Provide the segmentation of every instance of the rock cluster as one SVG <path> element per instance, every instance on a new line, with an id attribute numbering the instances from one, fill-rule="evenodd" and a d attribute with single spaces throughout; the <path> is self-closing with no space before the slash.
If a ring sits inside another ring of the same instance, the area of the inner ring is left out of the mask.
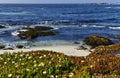
<path id="1" fill-rule="evenodd" d="M 22 29 L 27 31 L 19 31 L 19 32 L 18 36 L 22 39 L 29 39 L 30 40 L 35 38 L 39 36 L 49 36 L 56 35 L 56 32 L 54 32 L 52 27 L 38 26 L 37 26 L 33 28 L 29 27 L 25 28 L 22 28 Z"/>
<path id="2" fill-rule="evenodd" d="M 95 35 L 92 35 L 88 37 L 83 40 L 84 43 L 91 46 L 93 48 L 94 48 L 101 45 L 110 45 L 114 43 L 109 39 L 104 37 L 103 37 Z"/>
<path id="3" fill-rule="evenodd" d="M 0 24 L 0 29 L 5 28 L 7 28 L 5 26 L 1 25 Z"/>

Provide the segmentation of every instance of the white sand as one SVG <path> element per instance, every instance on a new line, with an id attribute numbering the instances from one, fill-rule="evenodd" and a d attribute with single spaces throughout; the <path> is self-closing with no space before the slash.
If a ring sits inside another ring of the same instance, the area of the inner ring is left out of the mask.
<path id="1" fill-rule="evenodd" d="M 87 50 L 77 50 L 78 46 L 79 45 L 55 45 L 57 46 L 53 45 L 55 46 L 44 46 L 36 47 L 32 47 L 28 49 L 21 49 L 7 50 L 0 50 L 0 54 L 4 53 L 5 52 L 22 52 L 20 51 L 26 52 L 30 51 L 43 50 L 56 51 L 54 52 L 64 53 L 65 55 L 74 56 L 86 56 L 90 54 L 91 53 Z"/>

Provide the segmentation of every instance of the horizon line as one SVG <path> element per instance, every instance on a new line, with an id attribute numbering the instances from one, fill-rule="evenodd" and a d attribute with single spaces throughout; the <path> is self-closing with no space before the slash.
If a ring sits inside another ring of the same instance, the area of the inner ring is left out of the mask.
<path id="1" fill-rule="evenodd" d="M 104 2 L 90 2 L 86 3 L 82 2 L 84 3 L 0 3 L 1 4 L 95 4 L 100 3 L 113 4 L 118 4 L 120 3 L 116 3 Z"/>

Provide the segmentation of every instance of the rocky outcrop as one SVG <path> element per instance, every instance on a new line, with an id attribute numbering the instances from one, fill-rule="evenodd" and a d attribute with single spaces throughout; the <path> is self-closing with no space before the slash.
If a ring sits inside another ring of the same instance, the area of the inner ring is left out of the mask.
<path id="1" fill-rule="evenodd" d="M 22 29 L 27 31 L 19 31 L 19 32 L 18 36 L 22 39 L 33 39 L 39 36 L 49 36 L 56 35 L 56 32 L 54 32 L 52 27 L 38 26 L 37 26 L 33 28 L 29 27 L 25 28 L 22 28 Z"/>
<path id="2" fill-rule="evenodd" d="M 4 45 L 0 45 L 0 49 L 2 49 L 6 47 Z"/>
<path id="3" fill-rule="evenodd" d="M 101 45 L 110 45 L 114 43 L 109 39 L 104 37 L 103 37 L 95 35 L 91 35 L 93 36 L 88 37 L 83 40 L 84 43 L 91 46 L 93 48 L 94 48 Z"/>
<path id="4" fill-rule="evenodd" d="M 5 28 L 7 28 L 5 26 L 1 25 L 0 24 L 0 29 Z"/>

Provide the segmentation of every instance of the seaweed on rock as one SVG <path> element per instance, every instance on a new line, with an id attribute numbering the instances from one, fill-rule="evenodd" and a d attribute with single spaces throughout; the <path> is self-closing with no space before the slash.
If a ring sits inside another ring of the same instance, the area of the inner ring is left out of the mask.
<path id="1" fill-rule="evenodd" d="M 39 36 L 51 36 L 56 35 L 56 32 L 52 30 L 54 28 L 50 27 L 38 26 L 37 26 L 33 28 L 27 27 L 29 28 L 22 28 L 28 30 L 26 31 L 19 31 L 20 34 L 18 36 L 22 39 L 33 39 Z"/>
<path id="2" fill-rule="evenodd" d="M 91 35 L 91 36 L 84 39 L 83 42 L 88 45 L 89 45 L 94 48 L 99 46 L 102 45 L 110 45 L 114 43 L 109 39 L 104 37 L 103 37 L 95 35 Z"/>

